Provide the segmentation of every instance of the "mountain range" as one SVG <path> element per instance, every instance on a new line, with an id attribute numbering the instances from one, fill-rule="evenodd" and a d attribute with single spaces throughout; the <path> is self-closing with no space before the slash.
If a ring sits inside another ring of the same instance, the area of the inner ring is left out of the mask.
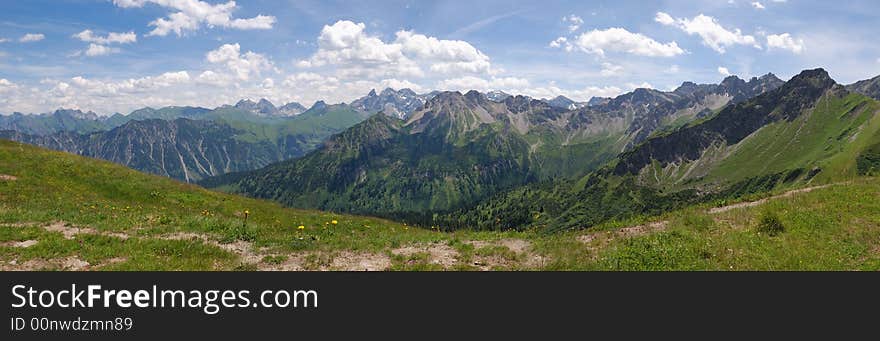
<path id="1" fill-rule="evenodd" d="M 262 100 L 258 103 L 243 100 L 235 106 L 222 106 L 213 110 L 195 107 L 142 108 L 127 115 L 116 114 L 112 116 L 82 115 L 80 111 L 60 110 L 50 114 L 0 116 L 0 137 L 59 150 L 116 162 L 138 170 L 191 182 L 233 171 L 251 170 L 276 162 L 303 155 L 312 150 L 328 137 L 365 119 L 368 115 L 345 106 L 329 106 L 313 108 L 293 116 L 276 109 L 269 101 Z"/>
<path id="2" fill-rule="evenodd" d="M 730 76 L 719 84 L 702 84 L 686 83 L 671 93 L 641 88 L 596 106 L 552 105 L 550 101 L 510 95 L 500 102 L 476 91 L 438 93 L 404 121 L 385 115 L 377 115 L 329 139 L 323 146 L 301 158 L 278 163 L 262 169 L 204 180 L 201 184 L 252 196 L 277 200 L 287 205 L 425 221 L 436 214 L 467 207 L 498 193 L 520 186 L 556 178 L 576 178 L 587 174 L 655 133 L 710 116 L 714 111 L 779 87 L 783 82 L 771 74 L 747 81 Z"/>

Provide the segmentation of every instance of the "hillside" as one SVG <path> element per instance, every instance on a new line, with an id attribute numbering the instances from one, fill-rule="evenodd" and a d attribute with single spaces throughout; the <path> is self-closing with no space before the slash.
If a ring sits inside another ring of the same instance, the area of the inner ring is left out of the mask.
<path id="1" fill-rule="evenodd" d="M 487 270 L 880 270 L 880 201 L 875 200 L 880 188 L 879 178 L 861 178 L 854 181 L 788 193 L 718 209 L 707 205 L 688 208 L 659 216 L 605 223 L 591 230 L 546 234 L 536 230 L 520 232 L 438 232 L 445 227 L 421 229 L 378 219 L 284 208 L 274 203 L 213 192 L 161 177 L 143 174 L 112 163 L 0 140 L 0 270 Z M 784 229 L 772 236 L 759 231 L 761 217 L 774 214 Z"/>
<path id="2" fill-rule="evenodd" d="M 751 201 L 720 207 L 709 205 L 692 206 L 656 217 L 626 222 L 614 222 L 598 225 L 595 229 L 554 234 L 541 246 L 553 260 L 543 269 L 568 270 L 655 271 L 659 270 L 764 271 L 795 270 L 817 271 L 840 270 L 880 271 L 880 201 L 875 199 L 880 191 L 880 178 L 859 178 L 852 181 L 783 192 L 776 196 L 753 197 Z"/>
<path id="3" fill-rule="evenodd" d="M 611 219 L 623 219 L 644 214 L 659 214 L 691 203 L 733 199 L 746 195 L 810 183 L 837 181 L 875 172 L 877 168 L 877 146 L 880 142 L 880 104 L 864 96 L 851 93 L 833 81 L 823 69 L 804 71 L 781 87 L 750 100 L 726 107 L 717 114 L 648 139 L 610 162 L 602 168 L 574 183 L 561 181 L 524 187 L 494 197 L 472 209 L 462 210 L 437 219 L 434 223 L 460 227 L 466 226 L 493 229 L 539 227 L 552 230 L 590 227 Z"/>

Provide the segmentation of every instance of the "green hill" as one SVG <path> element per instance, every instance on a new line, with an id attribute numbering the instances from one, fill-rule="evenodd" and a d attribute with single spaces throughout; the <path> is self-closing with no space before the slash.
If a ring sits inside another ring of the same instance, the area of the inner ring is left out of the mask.
<path id="1" fill-rule="evenodd" d="M 724 201 L 776 189 L 844 180 L 876 172 L 880 139 L 880 103 L 862 95 L 851 93 L 833 81 L 823 69 L 805 71 L 780 87 L 750 100 L 727 107 L 714 115 L 671 131 L 656 135 L 625 152 L 597 171 L 577 181 L 559 181 L 518 188 L 485 201 L 475 207 L 439 217 L 434 223 L 448 226 L 493 229 L 539 227 L 554 230 L 590 227 L 611 219 L 657 214 L 700 202 Z"/>

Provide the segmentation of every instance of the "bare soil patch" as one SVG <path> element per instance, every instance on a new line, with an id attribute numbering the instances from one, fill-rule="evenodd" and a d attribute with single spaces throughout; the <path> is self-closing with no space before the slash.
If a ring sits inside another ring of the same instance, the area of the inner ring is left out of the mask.
<path id="1" fill-rule="evenodd" d="M 472 245 L 476 249 L 480 249 L 490 247 L 503 247 L 516 254 L 514 259 L 500 255 L 475 255 L 473 265 L 484 271 L 496 268 L 508 268 L 520 266 L 529 267 L 542 267 L 545 261 L 543 256 L 536 254 L 531 251 L 531 242 L 521 239 L 508 238 L 490 242 L 488 241 L 466 241 L 465 243 Z"/>
<path id="2" fill-rule="evenodd" d="M 577 240 L 586 245 L 589 250 L 594 251 L 603 247 L 615 239 L 624 238 L 630 238 L 666 230 L 668 226 L 668 221 L 659 221 L 614 230 L 594 232 L 578 236 Z M 595 251 L 592 256 L 596 256 Z"/>
<path id="3" fill-rule="evenodd" d="M 419 253 L 427 253 L 429 256 L 428 261 L 432 264 L 436 264 L 448 268 L 456 264 L 459 254 L 455 249 L 444 243 L 432 243 L 434 244 L 422 245 L 412 245 L 399 248 L 392 250 L 392 254 L 404 256 L 410 256 Z"/>
<path id="4" fill-rule="evenodd" d="M 15 176 L 4 174 L 0 174 L 0 181 L 15 181 L 19 179 Z"/>
<path id="5" fill-rule="evenodd" d="M 668 221 L 660 221 L 658 222 L 653 222 L 645 224 L 622 228 L 616 230 L 595 232 L 579 236 L 577 238 L 580 242 L 588 244 L 600 238 L 605 242 L 618 238 L 628 238 L 647 234 L 664 230 L 668 227 Z"/>
<path id="6" fill-rule="evenodd" d="M 305 263 L 306 265 L 305 256 L 301 254 L 291 254 L 287 255 L 283 255 L 287 257 L 284 261 L 277 263 L 269 263 L 261 261 L 257 266 L 258 270 L 263 271 L 302 271 L 306 270 Z M 273 256 L 279 256 L 277 255 L 270 255 Z"/>
<path id="7" fill-rule="evenodd" d="M 21 248 L 27 248 L 32 246 L 38 244 L 38 241 L 34 240 L 26 240 L 24 241 L 11 241 L 0 243 L 0 246 L 12 247 Z"/>
<path id="8" fill-rule="evenodd" d="M 91 264 L 81 259 L 77 256 L 71 256 L 69 257 L 54 259 L 33 259 L 22 262 L 15 260 L 0 263 L 0 271 L 35 271 L 49 269 L 59 269 L 69 271 L 82 271 L 91 269 Z"/>
<path id="9" fill-rule="evenodd" d="M 391 259 L 387 255 L 372 253 L 359 253 L 347 251 L 339 253 L 334 257 L 329 270 L 356 271 L 382 271 L 388 269 L 391 265 Z"/>
<path id="10" fill-rule="evenodd" d="M 62 233 L 65 239 L 73 239 L 76 234 L 93 234 L 119 238 L 124 240 L 129 238 L 129 235 L 123 233 L 98 231 L 94 229 L 86 227 L 76 227 L 68 223 L 62 221 L 58 221 L 43 227 L 46 230 L 52 232 L 58 232 Z"/>

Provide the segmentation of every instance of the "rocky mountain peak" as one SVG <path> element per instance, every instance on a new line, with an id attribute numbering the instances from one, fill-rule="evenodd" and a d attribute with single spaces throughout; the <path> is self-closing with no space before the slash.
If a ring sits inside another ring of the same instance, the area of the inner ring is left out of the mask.
<path id="1" fill-rule="evenodd" d="M 328 105 L 323 100 L 319 100 L 315 102 L 309 110 L 320 110 L 326 108 Z"/>
<path id="2" fill-rule="evenodd" d="M 847 90 L 861 94 L 875 99 L 880 100 L 880 76 L 878 76 L 873 78 L 859 81 L 853 84 L 846 86 Z"/>
<path id="3" fill-rule="evenodd" d="M 238 109 L 245 110 L 257 115 L 268 116 L 277 114 L 278 110 L 272 103 L 264 98 L 261 98 L 257 103 L 249 99 L 243 99 L 236 103 L 234 107 Z"/>
<path id="4" fill-rule="evenodd" d="M 725 77 L 720 84 L 723 87 L 731 88 L 743 86 L 747 83 L 742 79 L 735 75 L 731 75 L 726 77 Z"/>
<path id="5" fill-rule="evenodd" d="M 499 102 L 503 101 L 510 97 L 511 97 L 511 95 L 499 90 L 493 90 L 486 93 L 486 97 L 490 100 L 492 101 Z"/>
<path id="6" fill-rule="evenodd" d="M 797 85 L 807 85 L 823 89 L 829 88 L 836 84 L 836 83 L 825 70 L 821 68 L 816 68 L 818 69 L 805 70 L 792 78 L 789 83 Z"/>
<path id="7" fill-rule="evenodd" d="M 71 109 L 59 108 L 52 114 L 57 115 L 64 115 L 79 119 L 92 120 L 98 120 L 98 115 L 92 111 L 84 112 L 78 109 Z"/>
<path id="8" fill-rule="evenodd" d="M 469 99 L 472 100 L 477 100 L 485 98 L 483 94 L 475 90 L 469 90 L 464 96 Z"/>
<path id="9" fill-rule="evenodd" d="M 358 99 L 352 102 L 351 106 L 357 110 L 370 113 L 381 112 L 401 119 L 405 119 L 414 111 L 422 107 L 429 96 L 427 95 L 419 95 L 410 89 L 406 89 L 395 90 L 389 87 L 378 93 L 373 89 L 365 96 Z"/>
<path id="10" fill-rule="evenodd" d="M 393 96 L 397 95 L 397 91 L 389 87 L 390 88 L 385 88 L 380 94 L 380 96 L 386 97 L 389 96 Z"/>

